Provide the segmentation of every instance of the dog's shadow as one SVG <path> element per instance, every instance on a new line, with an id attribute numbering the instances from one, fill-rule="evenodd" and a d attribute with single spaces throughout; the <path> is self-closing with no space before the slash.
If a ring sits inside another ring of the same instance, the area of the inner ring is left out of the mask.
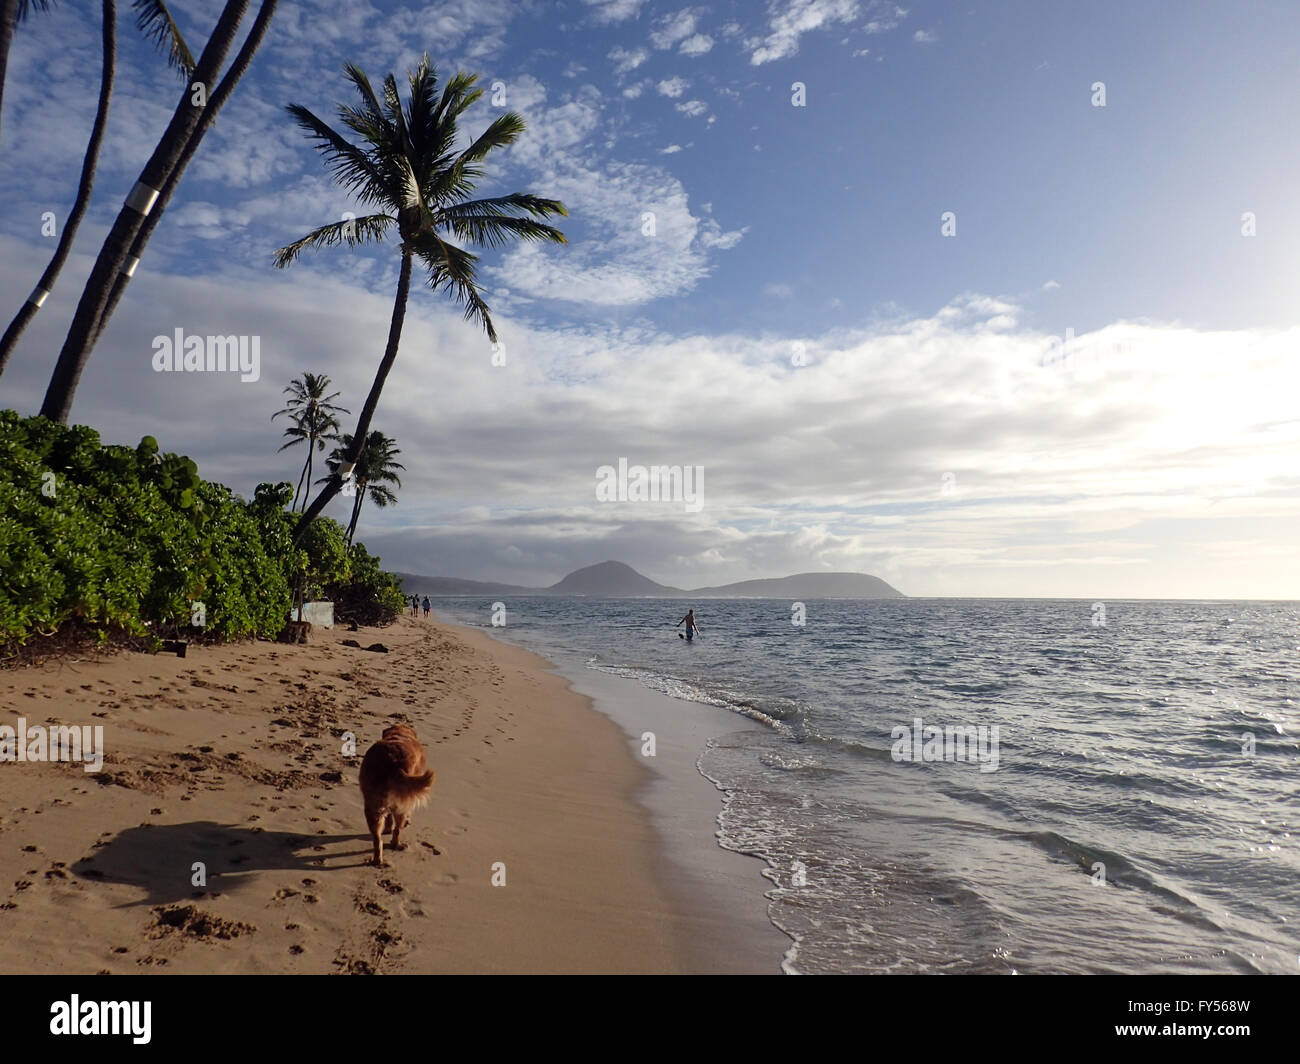
<path id="1" fill-rule="evenodd" d="M 188 899 L 202 892 L 236 892 L 255 880 L 260 872 L 288 870 L 314 876 L 354 865 L 336 863 L 339 858 L 371 855 L 369 849 L 339 852 L 337 844 L 371 839 L 369 835 L 308 835 L 221 824 L 211 821 L 196 821 L 179 824 L 142 825 L 121 831 L 71 867 L 70 871 L 86 880 L 128 884 L 145 892 L 145 897 L 127 905 L 160 905 Z"/>

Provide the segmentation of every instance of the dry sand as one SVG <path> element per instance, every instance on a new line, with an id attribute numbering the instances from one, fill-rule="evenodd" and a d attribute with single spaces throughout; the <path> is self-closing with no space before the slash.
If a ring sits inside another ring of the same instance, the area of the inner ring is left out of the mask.
<path id="1" fill-rule="evenodd" d="M 475 632 L 407 617 L 388 629 L 315 631 L 308 646 L 256 643 L 191 649 L 187 658 L 130 653 L 0 673 L 0 723 L 103 725 L 106 754 L 102 772 L 91 776 L 78 764 L 0 762 L 0 973 L 661 972 L 726 968 L 726 930 L 711 929 L 720 954 L 713 964 L 690 947 L 708 908 L 692 912 L 665 884 L 656 829 L 633 796 L 647 772 L 632 759 L 622 732 L 533 655 Z M 387 853 L 385 870 L 363 864 L 370 853 L 356 780 L 361 754 L 394 720 L 413 724 L 438 775 L 431 804 L 415 812 L 405 851 Z M 345 638 L 386 644 L 388 655 L 342 646 Z M 345 756 L 344 732 L 356 735 L 356 756 Z M 206 884 L 194 886 L 196 861 L 206 868 Z"/>

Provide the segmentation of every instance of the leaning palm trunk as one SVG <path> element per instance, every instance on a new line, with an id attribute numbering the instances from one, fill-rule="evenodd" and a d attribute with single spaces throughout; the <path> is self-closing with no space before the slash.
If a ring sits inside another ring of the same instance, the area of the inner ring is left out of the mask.
<path id="1" fill-rule="evenodd" d="M 114 280 L 121 271 L 135 269 L 129 258 L 134 239 L 156 202 L 158 191 L 177 167 L 191 136 L 205 118 L 207 87 L 214 84 L 235 37 L 250 0 L 228 0 L 222 12 L 168 126 L 114 222 L 87 281 L 49 385 L 40 414 L 66 424 L 76 389 L 91 352 L 97 325 L 106 305 Z M 204 107 L 193 105 L 194 90 L 202 87 Z"/>
<path id="2" fill-rule="evenodd" d="M 279 0 L 264 0 L 242 48 L 217 88 L 210 96 L 202 121 L 187 143 L 176 167 L 163 184 L 154 208 L 144 220 L 132 243 L 129 259 L 138 261 L 169 202 L 182 174 L 194 155 L 207 129 L 227 101 L 249 66 L 265 34 Z M 95 324 L 87 352 L 88 358 L 117 306 L 131 277 L 128 272 L 119 272 L 113 281 L 107 301 Z"/>
<path id="3" fill-rule="evenodd" d="M 342 488 L 343 478 L 355 465 L 365 444 L 370 425 L 387 377 L 395 361 L 399 345 L 409 293 L 412 268 L 413 250 L 404 243 L 401 252 L 401 265 L 386 349 L 353 433 L 351 445 L 317 497 L 303 513 L 295 529 L 294 546 L 298 545 L 310 525 Z"/>
<path id="4" fill-rule="evenodd" d="M 102 37 L 103 55 L 100 91 L 95 119 L 85 154 L 76 199 L 65 223 L 58 245 L 37 286 L 20 309 L 0 340 L 0 375 L 4 372 L 20 337 L 52 290 L 68 257 L 77 231 L 90 203 L 98 156 L 107 120 L 115 70 L 115 34 L 116 12 L 115 0 L 104 0 Z"/>

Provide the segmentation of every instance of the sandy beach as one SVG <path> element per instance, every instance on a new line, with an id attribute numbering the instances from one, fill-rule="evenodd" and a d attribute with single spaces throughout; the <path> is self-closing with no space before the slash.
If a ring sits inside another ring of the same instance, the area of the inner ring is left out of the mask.
<path id="1" fill-rule="evenodd" d="M 756 949 L 752 930 L 763 920 L 759 862 L 729 854 L 753 879 L 754 913 L 730 922 L 706 884 L 689 892 L 664 858 L 663 829 L 637 799 L 654 774 L 634 758 L 627 735 L 536 656 L 466 629 L 407 617 L 387 629 L 315 631 L 307 646 L 259 642 L 191 648 L 187 657 L 128 653 L 0 673 L 6 706 L 0 724 L 103 726 L 105 756 L 99 773 L 68 763 L 0 762 L 0 973 L 397 973 L 777 971 L 776 934 Z M 432 802 L 415 814 L 406 850 L 387 854 L 388 868 L 367 867 L 369 848 L 356 779 L 361 754 L 395 720 L 413 724 L 437 773 Z M 341 645 L 348 638 L 387 646 L 386 654 Z M 348 757 L 347 732 L 356 736 L 355 754 Z"/>

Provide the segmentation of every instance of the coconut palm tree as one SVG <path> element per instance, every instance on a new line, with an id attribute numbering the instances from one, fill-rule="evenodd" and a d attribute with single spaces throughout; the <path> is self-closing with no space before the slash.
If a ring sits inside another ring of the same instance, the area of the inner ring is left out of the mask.
<path id="1" fill-rule="evenodd" d="M 102 66 L 98 104 L 83 162 L 77 194 L 53 255 L 34 290 L 20 309 L 0 339 L 0 375 L 4 371 L 23 332 L 51 292 L 68 257 L 80 223 L 89 206 L 100 147 L 106 125 L 115 72 L 116 0 L 104 0 L 102 16 Z M 194 67 L 194 60 L 182 35 L 163 0 L 133 0 L 137 28 L 161 51 L 166 51 L 168 64 L 188 77 Z"/>
<path id="2" fill-rule="evenodd" d="M 480 164 L 490 152 L 513 142 L 524 130 L 524 119 L 514 111 L 501 114 L 462 150 L 456 151 L 459 118 L 483 93 L 474 87 L 478 76 L 460 71 L 439 90 L 438 77 L 427 55 L 408 76 L 410 94 L 404 107 L 393 74 L 384 79 L 382 104 L 364 71 L 352 63 L 344 69 L 359 98 L 358 106 L 338 105 L 340 121 L 362 139 L 356 145 L 303 106 L 290 104 L 288 111 L 311 139 L 337 182 L 364 206 L 377 209 L 371 214 L 322 226 L 277 251 L 274 262 L 281 269 L 296 261 L 304 250 L 345 244 L 350 247 L 382 241 L 395 228 L 399 239 L 400 267 L 386 347 L 348 447 L 344 449 L 339 465 L 298 522 L 295 541 L 341 489 L 344 477 L 355 467 L 386 380 L 397 355 L 415 259 L 426 269 L 430 288 L 447 293 L 463 307 L 467 319 L 479 321 L 492 341 L 497 336 L 475 275 L 477 256 L 455 242 L 496 247 L 515 239 L 565 241 L 563 233 L 538 219 L 568 214 L 561 202 L 521 192 L 492 198 L 469 199 L 484 172 Z"/>
<path id="3" fill-rule="evenodd" d="M 380 509 L 397 502 L 396 494 L 385 485 L 392 483 L 400 488 L 401 482 L 395 471 L 406 468 L 394 459 L 402 452 L 395 447 L 395 441 L 376 429 L 368 434 L 356 460 L 352 473 L 351 482 L 354 498 L 350 521 L 346 531 L 347 544 L 351 545 L 363 502 L 367 495 Z M 344 433 L 327 462 L 331 475 L 317 482 L 326 483 L 335 476 L 352 447 L 353 437 Z"/>
<path id="4" fill-rule="evenodd" d="M 272 420 L 282 415 L 288 415 L 293 423 L 283 432 L 288 441 L 278 450 L 283 451 L 305 440 L 308 445 L 308 453 L 291 506 L 291 513 L 296 509 L 299 496 L 305 484 L 310 488 L 314 452 L 325 449 L 326 443 L 338 440 L 340 424 L 337 414 L 351 412 L 332 403 L 341 393 L 325 394 L 330 385 L 329 376 L 305 373 L 302 377 L 293 381 L 283 391 L 291 396 L 285 408 L 272 415 Z M 304 508 L 307 500 L 303 494 Z"/>
<path id="5" fill-rule="evenodd" d="M 279 0 L 264 0 L 235 62 L 218 85 L 218 79 L 250 0 L 227 0 L 169 123 L 107 235 L 84 288 L 54 370 L 41 410 L 42 415 L 66 423 L 80 377 L 105 324 L 108 305 L 120 274 L 132 275 L 143 248 L 141 232 L 152 231 L 164 193 L 169 196 L 222 106 L 246 70 L 267 29 Z"/>

